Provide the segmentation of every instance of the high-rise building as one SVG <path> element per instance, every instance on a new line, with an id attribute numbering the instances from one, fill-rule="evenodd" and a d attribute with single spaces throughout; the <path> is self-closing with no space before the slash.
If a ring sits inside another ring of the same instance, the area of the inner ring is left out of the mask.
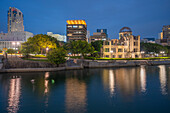
<path id="1" fill-rule="evenodd" d="M 23 15 L 21 11 L 16 8 L 13 7 L 12 9 L 10 6 L 8 13 L 8 33 L 0 33 L 0 49 L 3 50 L 4 48 L 8 49 L 10 48 L 18 50 L 21 46 L 21 43 L 24 43 L 29 37 L 33 37 L 33 33 L 25 31 L 24 30 L 23 19 Z"/>
<path id="2" fill-rule="evenodd" d="M 164 25 L 162 30 L 163 34 L 163 39 L 167 39 L 170 38 L 170 25 Z"/>
<path id="3" fill-rule="evenodd" d="M 23 18 L 23 14 L 19 9 L 12 7 L 10 7 L 8 13 L 8 32 L 19 32 L 17 31 L 21 32 L 19 31 L 24 31 Z"/>
<path id="4" fill-rule="evenodd" d="M 67 20 L 67 26 L 66 24 L 67 30 L 67 41 L 76 40 L 88 41 L 87 40 L 86 36 L 87 34 L 87 26 L 85 20 Z"/>
<path id="5" fill-rule="evenodd" d="M 97 32 L 92 34 L 94 35 L 92 36 L 90 36 L 90 42 L 92 42 L 100 40 L 107 40 L 108 36 L 107 33 L 107 29 L 97 29 Z"/>
<path id="6" fill-rule="evenodd" d="M 108 39 L 107 29 L 97 29 L 97 32 L 101 33 L 105 33 Z"/>

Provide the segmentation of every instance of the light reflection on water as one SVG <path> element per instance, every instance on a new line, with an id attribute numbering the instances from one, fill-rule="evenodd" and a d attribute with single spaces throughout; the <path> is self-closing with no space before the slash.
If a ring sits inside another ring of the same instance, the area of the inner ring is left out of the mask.
<path id="1" fill-rule="evenodd" d="M 66 112 L 69 113 L 81 113 L 79 112 L 83 113 L 86 112 L 86 100 L 87 102 L 86 94 L 87 96 L 86 91 L 86 83 L 82 82 L 81 83 L 78 79 L 74 78 L 70 78 L 66 80 L 66 91 L 65 100 Z"/>
<path id="2" fill-rule="evenodd" d="M 146 71 L 145 66 L 141 66 L 140 69 L 140 78 L 141 88 L 141 92 L 144 92 L 142 93 L 146 92 Z"/>
<path id="3" fill-rule="evenodd" d="M 153 84 L 159 84 L 157 88 L 161 90 L 158 92 L 154 92 L 161 95 L 164 96 L 168 95 L 170 80 L 168 73 L 170 73 L 170 69 L 164 65 L 150 67 L 144 66 L 129 68 L 114 68 L 94 69 L 76 70 L 63 72 L 49 73 L 51 72 L 41 73 L 37 76 L 28 73 L 28 76 L 23 74 L 17 74 L 21 76 L 13 76 L 13 74 L 9 75 L 9 79 L 4 79 L 5 75 L 0 75 L 0 84 L 6 82 L 5 84 L 9 83 L 10 85 L 5 85 L 4 90 L 6 86 L 10 89 L 8 91 L 7 104 L 6 111 L 12 113 L 16 113 L 21 110 L 23 106 L 22 102 L 27 98 L 27 95 L 31 95 L 36 100 L 27 100 L 31 105 L 32 103 L 34 108 L 38 104 L 42 104 L 43 108 L 36 108 L 41 110 L 36 112 L 53 112 L 49 110 L 58 109 L 57 107 L 55 108 L 54 105 L 62 104 L 62 111 L 54 111 L 56 112 L 79 113 L 79 112 L 83 113 L 88 112 L 90 105 L 91 107 L 90 99 L 97 98 L 95 97 L 89 98 L 91 94 L 96 95 L 98 100 L 102 99 L 101 104 L 102 105 L 102 103 L 106 104 L 106 109 L 110 109 L 107 107 L 106 100 L 105 95 L 110 101 L 114 101 L 115 97 L 118 100 L 116 101 L 123 100 L 124 103 L 133 102 L 134 96 L 140 98 L 140 94 L 146 96 L 150 91 L 151 95 L 152 95 L 151 89 Z M 21 86 L 27 89 L 28 87 L 27 94 L 24 93 Z M 55 101 L 56 98 L 62 99 L 62 101 Z M 152 80 L 152 76 L 156 80 L 160 81 L 153 81 Z M 149 83 L 151 86 L 151 87 L 147 87 Z M 60 88 L 54 86 L 62 86 Z M 62 95 L 58 95 L 59 91 Z M 98 95 L 99 92 L 102 95 Z M 35 105 L 34 102 L 38 102 Z M 104 106 L 99 106 L 102 108 Z M 154 83 L 149 82 L 152 81 Z M 30 89 L 28 88 L 30 85 Z M 91 87 L 95 87 L 94 89 Z M 36 94 L 38 95 L 36 98 Z"/>
<path id="4" fill-rule="evenodd" d="M 15 78 L 15 77 L 14 75 L 12 79 L 10 79 L 9 91 L 8 96 L 8 104 L 7 111 L 10 113 L 17 113 L 19 109 L 20 103 L 21 89 L 21 78 Z"/>
<path id="5" fill-rule="evenodd" d="M 161 65 L 159 66 L 158 66 L 160 70 L 159 73 L 159 77 L 161 86 L 160 86 L 162 94 L 165 95 L 167 94 L 166 87 L 167 82 L 166 84 L 167 80 L 166 75 L 166 69 L 165 65 Z"/>

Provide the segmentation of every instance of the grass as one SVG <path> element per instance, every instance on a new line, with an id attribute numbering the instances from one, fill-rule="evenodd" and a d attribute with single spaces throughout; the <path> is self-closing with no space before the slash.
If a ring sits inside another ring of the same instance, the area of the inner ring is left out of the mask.
<path id="1" fill-rule="evenodd" d="M 99 58 L 91 57 L 87 57 L 84 59 L 98 60 L 152 60 L 165 59 L 170 59 L 170 57 L 155 57 L 141 58 Z"/>
<path id="2" fill-rule="evenodd" d="M 44 55 L 34 55 L 36 56 L 32 56 L 30 57 L 39 58 L 46 58 L 46 56 Z"/>
<path id="3" fill-rule="evenodd" d="M 38 61 L 49 62 L 49 60 L 47 59 L 38 59 L 26 58 L 21 58 L 24 60 L 34 61 Z"/>

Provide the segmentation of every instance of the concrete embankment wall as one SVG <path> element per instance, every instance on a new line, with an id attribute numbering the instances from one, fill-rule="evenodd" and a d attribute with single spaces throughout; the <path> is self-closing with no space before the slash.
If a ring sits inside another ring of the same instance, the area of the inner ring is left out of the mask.
<path id="1" fill-rule="evenodd" d="M 82 61 L 78 61 L 79 63 L 82 62 L 84 67 L 89 68 L 104 67 L 124 67 L 133 66 L 148 65 L 166 65 L 170 64 L 170 61 L 168 60 L 164 61 L 166 60 L 162 61 L 158 61 L 144 60 L 111 60 L 113 61 L 105 60 L 107 61 L 101 60 L 86 60 Z"/>
<path id="2" fill-rule="evenodd" d="M 50 72 L 60 71 L 64 70 L 62 71 L 67 70 L 72 70 L 79 69 L 83 69 L 83 67 L 79 66 L 74 66 L 72 67 L 63 67 L 49 68 L 18 68 L 4 69 L 0 69 L 0 73 L 16 73 L 31 72 Z"/>
<path id="3" fill-rule="evenodd" d="M 132 66 L 149 65 L 170 65 L 170 60 L 159 60 L 161 61 L 155 60 L 156 61 L 148 60 L 104 60 L 84 60 L 78 59 L 75 61 L 77 65 L 75 66 L 71 65 L 71 66 L 62 65 L 64 66 L 57 67 L 47 62 L 46 62 L 28 61 L 20 59 L 17 60 L 11 59 L 5 62 L 4 63 L 5 66 L 2 66 L 5 68 L 1 69 L 0 68 L 0 72 L 6 73 L 7 72 L 49 72 L 53 71 L 70 70 L 78 69 L 89 68 L 93 68 L 110 67 L 127 67 Z"/>
<path id="4" fill-rule="evenodd" d="M 5 59 L 3 62 L 3 69 L 19 68 L 54 68 L 58 66 L 53 64 L 52 64 L 48 62 L 36 61 L 23 60 L 23 59 L 16 57 L 10 57 L 12 58 Z M 58 67 L 65 67 L 65 64 L 62 64 Z"/>

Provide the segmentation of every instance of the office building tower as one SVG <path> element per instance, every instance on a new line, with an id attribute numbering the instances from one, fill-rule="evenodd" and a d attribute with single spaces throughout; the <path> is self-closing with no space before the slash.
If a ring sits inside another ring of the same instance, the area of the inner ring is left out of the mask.
<path id="1" fill-rule="evenodd" d="M 78 40 L 87 41 L 86 34 L 87 36 L 87 26 L 85 20 L 67 20 L 67 26 L 66 24 L 67 30 L 67 41 L 71 41 L 76 40 L 74 41 Z"/>
<path id="2" fill-rule="evenodd" d="M 8 32 L 19 32 L 24 31 L 23 18 L 23 14 L 19 9 L 12 7 L 10 7 L 8 13 Z"/>
<path id="3" fill-rule="evenodd" d="M 108 39 L 107 30 L 108 29 L 97 29 L 97 32 L 93 33 L 93 36 L 90 36 L 90 42 L 92 42 L 100 40 L 107 40 Z"/>

